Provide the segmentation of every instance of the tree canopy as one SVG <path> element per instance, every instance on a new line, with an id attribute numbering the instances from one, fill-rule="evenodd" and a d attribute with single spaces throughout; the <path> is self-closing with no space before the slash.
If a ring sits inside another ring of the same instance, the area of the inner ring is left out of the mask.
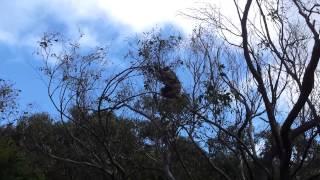
<path id="1" fill-rule="evenodd" d="M 42 58 L 43 65 L 40 70 L 47 85 L 47 92 L 57 114 L 51 115 L 47 113 L 25 114 L 18 118 L 16 123 L 5 123 L 1 126 L 0 151 L 0 179 L 99 179 L 122 180 L 140 179 L 161 180 L 199 179 L 254 180 L 303 180 L 320 179 L 319 106 L 319 69 L 320 49 L 319 28 L 320 5 L 318 1 L 280 0 L 249 0 L 243 1 L 233 0 L 237 17 L 233 19 L 209 4 L 200 9 L 193 9 L 183 14 L 200 23 L 189 36 L 176 32 L 169 34 L 157 29 L 141 34 L 131 45 L 121 62 L 121 66 L 115 67 L 108 55 L 108 48 L 100 47 L 88 49 L 82 46 L 79 40 L 71 40 L 58 33 L 46 33 L 39 41 L 36 54 Z M 15 112 L 18 91 L 5 81 L 0 79 L 0 107 L 1 115 Z"/>

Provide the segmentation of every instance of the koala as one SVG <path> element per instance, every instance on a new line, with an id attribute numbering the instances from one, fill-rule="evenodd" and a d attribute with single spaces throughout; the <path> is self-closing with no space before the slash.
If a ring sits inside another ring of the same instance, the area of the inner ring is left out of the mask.
<path id="1" fill-rule="evenodd" d="M 164 98 L 172 99 L 180 97 L 181 88 L 181 84 L 175 73 L 168 67 L 163 67 L 165 68 L 159 68 L 157 75 L 158 79 L 162 82 L 164 86 L 160 91 L 161 96 L 166 97 Z"/>

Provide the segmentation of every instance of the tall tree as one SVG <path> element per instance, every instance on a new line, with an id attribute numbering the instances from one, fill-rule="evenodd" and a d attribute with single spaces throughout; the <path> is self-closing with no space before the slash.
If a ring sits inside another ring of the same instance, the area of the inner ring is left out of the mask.
<path id="1" fill-rule="evenodd" d="M 14 88 L 12 84 L 7 81 L 0 79 L 0 116 L 1 120 L 8 120 L 9 116 L 16 113 L 17 109 L 17 103 L 16 99 L 18 95 L 19 91 L 15 89 Z M 7 123 L 9 122 L 4 122 Z"/>
<path id="2" fill-rule="evenodd" d="M 263 140 L 267 146 L 270 142 L 270 148 L 266 148 L 263 159 L 266 164 L 262 162 L 255 152 L 256 145 L 252 146 L 247 145 L 242 137 L 242 133 L 232 133 L 226 129 L 222 130 L 240 144 L 238 148 L 243 152 L 243 160 L 250 159 L 265 172 L 267 179 L 279 178 L 284 180 L 295 179 L 300 176 L 299 171 L 313 156 L 313 143 L 317 140 L 319 123 L 318 94 L 318 65 L 320 54 L 319 23 L 319 2 L 315 1 L 281 0 L 252 0 L 240 1 L 234 0 L 234 8 L 237 18 L 231 18 L 213 6 L 209 5 L 190 14 L 194 18 L 208 25 L 208 29 L 212 30 L 221 42 L 237 56 L 236 58 L 224 57 L 220 58 L 220 62 L 226 62 L 228 71 L 224 71 L 223 77 L 236 98 L 242 105 L 246 115 L 240 124 L 241 129 L 256 127 L 265 124 L 266 131 L 270 132 L 269 140 Z M 237 64 L 238 68 L 245 67 L 239 79 L 234 76 L 237 71 L 231 68 L 233 64 Z M 302 157 L 298 155 L 297 150 L 302 148 L 299 143 L 301 137 L 305 143 Z M 244 82 L 254 93 L 249 95 L 242 87 Z M 257 100 L 261 99 L 262 104 L 258 108 L 255 104 L 255 95 Z M 251 164 L 247 162 L 246 168 L 248 172 L 252 172 Z M 310 174 L 310 178 L 318 177 L 318 171 Z M 208 46 L 203 46 L 204 51 L 208 50 Z M 251 133 L 256 134 L 258 128 Z M 256 176 L 252 175 L 251 180 Z"/>

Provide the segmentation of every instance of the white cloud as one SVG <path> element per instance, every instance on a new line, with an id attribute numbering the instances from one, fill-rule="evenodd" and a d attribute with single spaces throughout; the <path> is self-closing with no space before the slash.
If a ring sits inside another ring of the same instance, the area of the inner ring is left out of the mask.
<path id="1" fill-rule="evenodd" d="M 7 31 L 1 30 L 0 28 L 0 42 L 5 42 L 10 45 L 16 44 L 16 40 L 17 41 L 13 33 L 11 33 Z"/>
<path id="2" fill-rule="evenodd" d="M 114 17 L 116 19 L 132 26 L 136 31 L 141 31 L 154 25 L 159 23 L 159 24 L 167 22 L 172 22 L 180 24 L 184 24 L 183 19 L 180 15 L 179 17 L 179 12 L 189 7 L 191 7 L 194 2 L 193 0 L 133 0 L 135 1 L 129 0 L 119 0 L 115 1 L 109 0 L 99 0 L 99 6 Z"/>
<path id="3" fill-rule="evenodd" d="M 95 1 L 79 1 L 83 3 L 73 0 L 56 0 L 52 1 L 48 0 L 13 0 L 11 1 L 0 1 L 0 41 L 11 41 L 8 39 L 19 38 L 20 34 L 26 35 L 30 33 L 37 32 L 44 30 L 47 25 L 51 23 L 50 20 L 55 19 L 55 20 L 59 19 L 61 22 L 68 23 L 72 24 L 81 19 L 86 18 L 92 19 L 96 18 L 99 11 L 95 11 L 96 6 L 93 2 Z M 25 31 L 29 30 L 29 32 Z"/>
<path id="4" fill-rule="evenodd" d="M 92 34 L 88 28 L 84 28 L 86 29 L 82 29 L 82 31 L 85 35 L 80 39 L 79 43 L 87 47 L 94 47 L 98 45 L 99 45 L 99 43 L 96 36 L 95 36 L 93 32 Z"/>
<path id="5" fill-rule="evenodd" d="M 66 26 L 67 31 L 76 31 L 79 29 L 88 27 L 81 27 L 81 20 L 91 21 L 98 20 L 112 21 L 112 23 L 118 23 L 121 25 L 128 25 L 129 29 L 135 32 L 141 32 L 147 30 L 156 25 L 160 26 L 164 23 L 171 23 L 179 26 L 188 31 L 190 31 L 195 24 L 192 20 L 178 13 L 183 12 L 189 8 L 195 8 L 204 5 L 198 2 L 212 2 L 209 0 L 10 0 L 10 1 L 0 1 L 0 42 L 10 44 L 28 45 L 33 43 L 29 43 L 30 40 L 25 38 L 35 39 L 34 37 L 41 35 L 41 33 L 47 31 L 49 27 L 52 28 L 49 23 L 60 23 Z M 230 7 L 231 0 L 215 0 L 213 3 L 219 6 L 225 5 L 225 7 Z M 94 34 L 85 42 L 93 43 L 97 40 Z M 89 27 L 86 31 L 92 33 L 95 31 Z"/>

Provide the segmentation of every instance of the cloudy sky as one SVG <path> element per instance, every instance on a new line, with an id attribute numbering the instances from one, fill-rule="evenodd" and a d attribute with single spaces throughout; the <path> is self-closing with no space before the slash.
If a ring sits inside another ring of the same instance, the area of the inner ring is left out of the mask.
<path id="1" fill-rule="evenodd" d="M 44 32 L 61 32 L 69 37 L 77 34 L 79 29 L 86 35 L 81 44 L 91 47 L 100 44 L 111 44 L 120 45 L 127 38 L 141 32 L 147 31 L 156 26 L 160 28 L 165 25 L 170 25 L 188 33 L 196 23 L 180 14 L 190 8 L 195 8 L 202 5 L 206 1 L 186 0 L 0 0 L 0 78 L 8 80 L 14 83 L 16 88 L 22 90 L 19 103 L 22 107 L 31 102 L 38 111 L 48 111 L 51 107 L 46 94 L 45 85 L 41 80 L 39 73 L 35 68 L 39 65 L 39 59 L 35 54 L 37 41 Z M 226 1 L 215 0 L 214 2 L 217 6 L 226 5 Z"/>

